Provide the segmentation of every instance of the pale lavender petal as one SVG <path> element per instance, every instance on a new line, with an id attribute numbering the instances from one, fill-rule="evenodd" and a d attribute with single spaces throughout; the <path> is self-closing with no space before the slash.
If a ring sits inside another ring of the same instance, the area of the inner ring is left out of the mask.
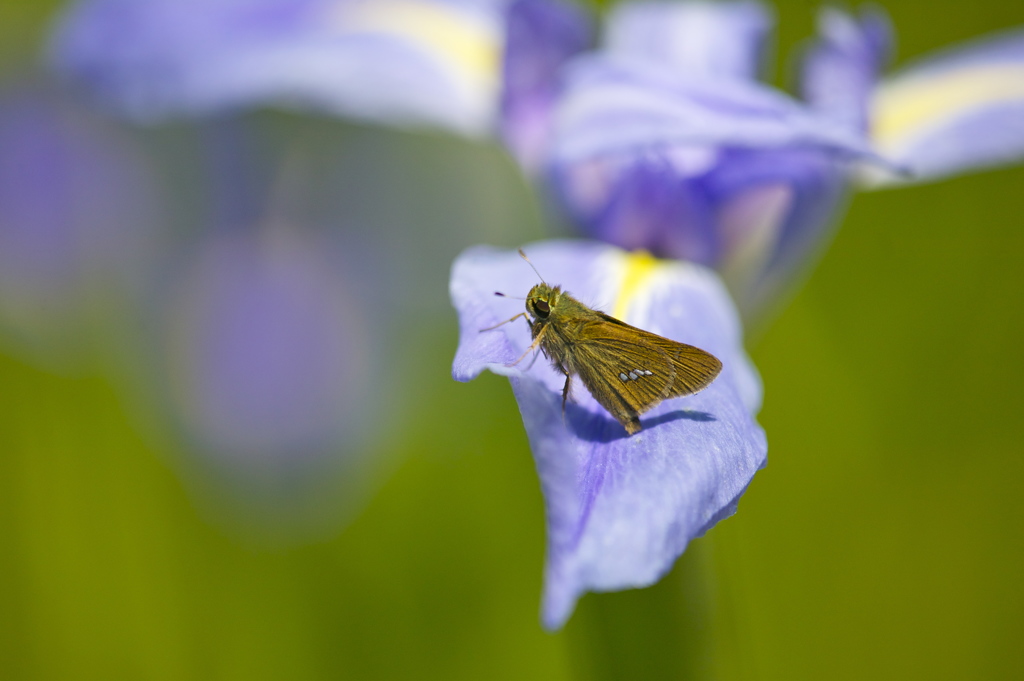
<path id="1" fill-rule="evenodd" d="M 1024 158 L 1024 30 L 1017 29 L 928 57 L 885 80 L 876 91 L 872 104 L 872 136 L 880 151 L 908 168 L 909 173 L 903 177 L 881 176 L 876 172 L 865 177 L 868 183 L 918 182 L 938 179 L 952 174 L 1017 162 Z"/>
<path id="2" fill-rule="evenodd" d="M 802 67 L 801 91 L 805 100 L 817 109 L 859 130 L 866 130 L 868 125 L 868 107 L 882 68 L 888 60 L 892 44 L 891 26 L 882 9 L 872 8 L 864 11 L 859 19 L 835 8 L 825 8 L 820 12 L 818 22 L 819 38 L 806 55 Z"/>
<path id="3" fill-rule="evenodd" d="M 592 41 L 592 30 L 588 17 L 576 6 L 554 0 L 517 0 L 509 6 L 506 21 L 507 26 L 503 78 L 502 109 L 502 131 L 506 143 L 527 171 L 534 171 L 542 162 L 548 143 L 551 121 L 551 110 L 560 90 L 560 71 L 565 62 L 588 47 Z"/>
<path id="4" fill-rule="evenodd" d="M 877 158 L 864 139 L 846 126 L 818 115 L 777 91 L 754 83 L 724 79 L 686 77 L 650 63 L 619 60 L 604 56 L 583 57 L 569 69 L 567 92 L 559 108 L 552 154 L 556 162 L 569 162 L 605 154 L 687 144 L 772 148 L 796 144 L 812 144 L 844 154 Z"/>
<path id="5" fill-rule="evenodd" d="M 768 36 L 774 22 L 770 10 L 758 2 L 740 0 L 733 2 L 635 2 L 618 4 L 609 12 L 606 34 L 606 50 L 610 53 L 662 64 L 680 74 L 756 80 L 760 70 Z"/>
<path id="6" fill-rule="evenodd" d="M 584 592 L 612 590 L 649 585 L 664 574 L 691 540 L 734 511 L 739 498 L 766 459 L 765 435 L 754 419 L 761 397 L 760 380 L 741 347 L 741 328 L 727 293 L 712 273 L 696 265 L 658 261 L 594 242 L 545 242 L 524 249 L 548 282 L 561 284 L 581 300 L 619 315 L 632 324 L 710 350 L 724 362 L 723 372 L 711 386 L 694 396 L 661 404 L 642 418 L 643 430 L 632 437 L 578 385 L 563 422 L 561 411 L 562 376 L 542 358 L 509 367 L 530 343 L 527 325 L 520 319 L 491 331 L 479 331 L 521 310 L 522 302 L 492 296 L 495 288 L 524 296 L 537 277 L 515 252 L 479 247 L 463 252 L 452 269 L 451 292 L 462 330 L 452 374 L 459 380 L 468 380 L 486 368 L 510 376 L 529 436 L 545 496 L 548 542 L 542 617 L 548 629 L 561 627 Z"/>
<path id="7" fill-rule="evenodd" d="M 144 120 L 262 105 L 284 105 L 392 124 L 437 126 L 475 134 L 489 130 L 495 113 L 502 46 L 502 0 L 79 0 L 62 18 L 52 41 L 52 59 L 58 68 L 85 84 L 127 115 Z"/>

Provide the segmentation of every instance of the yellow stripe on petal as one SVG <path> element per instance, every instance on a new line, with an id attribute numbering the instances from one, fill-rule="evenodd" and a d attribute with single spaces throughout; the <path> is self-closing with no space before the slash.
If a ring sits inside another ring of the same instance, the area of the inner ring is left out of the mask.
<path id="1" fill-rule="evenodd" d="M 983 66 L 966 67 L 938 74 L 897 80 L 881 86 L 873 101 L 873 138 L 881 153 L 896 155 L 917 136 L 972 111 L 1024 99 L 1024 66 L 1009 64 L 994 64 Z"/>
<path id="2" fill-rule="evenodd" d="M 369 32 L 395 36 L 412 44 L 437 57 L 456 74 L 457 79 L 467 86 L 473 97 L 492 98 L 497 90 L 502 42 L 496 21 L 488 22 L 486 17 L 457 12 L 455 8 L 438 3 L 410 0 L 376 0 L 357 4 L 344 4 L 335 20 L 345 33 Z"/>
<path id="3" fill-rule="evenodd" d="M 633 302 L 642 292 L 662 262 L 644 250 L 623 255 L 623 269 L 622 282 L 612 310 L 610 314 L 618 319 L 626 320 Z"/>

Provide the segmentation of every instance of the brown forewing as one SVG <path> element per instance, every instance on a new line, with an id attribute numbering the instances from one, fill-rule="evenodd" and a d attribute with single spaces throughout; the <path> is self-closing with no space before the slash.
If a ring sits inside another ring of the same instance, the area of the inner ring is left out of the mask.
<path id="1" fill-rule="evenodd" d="M 634 327 L 599 312 L 600 318 L 586 324 L 574 344 L 573 370 L 598 402 L 620 421 L 630 434 L 640 431 L 639 416 L 665 399 L 693 394 L 710 384 L 721 370 L 721 362 L 711 354 L 693 346 L 677 342 Z"/>

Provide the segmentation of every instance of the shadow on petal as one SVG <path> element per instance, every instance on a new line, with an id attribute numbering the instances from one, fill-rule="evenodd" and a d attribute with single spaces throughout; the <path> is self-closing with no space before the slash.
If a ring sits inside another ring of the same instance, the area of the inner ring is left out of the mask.
<path id="1" fill-rule="evenodd" d="M 566 404 L 566 420 L 574 435 L 581 440 L 589 442 L 608 443 L 629 437 L 624 428 L 615 418 L 606 413 L 596 413 L 578 405 Z M 714 415 L 702 411 L 682 409 L 672 411 L 641 419 L 642 429 L 648 430 L 664 424 L 680 420 L 688 420 L 698 422 L 707 422 L 718 421 Z"/>

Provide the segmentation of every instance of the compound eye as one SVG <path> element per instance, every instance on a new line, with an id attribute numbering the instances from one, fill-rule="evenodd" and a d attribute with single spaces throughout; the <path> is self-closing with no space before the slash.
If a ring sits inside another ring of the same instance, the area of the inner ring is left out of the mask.
<path id="1" fill-rule="evenodd" d="M 539 299 L 534 302 L 534 306 L 539 316 L 546 318 L 550 312 L 550 307 L 547 301 Z"/>

